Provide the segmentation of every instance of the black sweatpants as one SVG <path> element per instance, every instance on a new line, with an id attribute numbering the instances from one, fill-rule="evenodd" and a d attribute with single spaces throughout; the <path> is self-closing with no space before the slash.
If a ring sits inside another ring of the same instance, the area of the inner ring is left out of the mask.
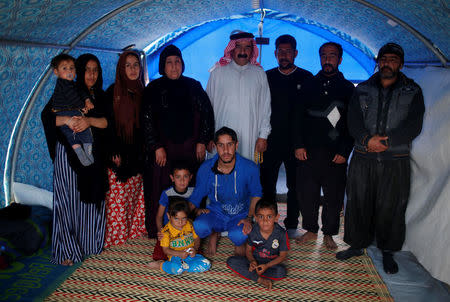
<path id="1" fill-rule="evenodd" d="M 263 192 L 263 196 L 268 199 L 275 201 L 276 195 L 276 186 L 280 167 L 282 163 L 284 163 L 286 172 L 286 185 L 288 189 L 287 198 L 287 215 L 284 221 L 285 229 L 297 229 L 298 224 L 299 208 L 296 191 L 296 161 L 294 155 L 294 151 L 290 152 L 280 151 L 275 148 L 268 147 L 267 151 L 264 154 L 263 162 L 260 167 L 260 176 Z"/>
<path id="2" fill-rule="evenodd" d="M 254 269 L 251 273 L 249 270 L 250 262 L 246 257 L 242 256 L 232 256 L 227 259 L 227 266 L 242 277 L 246 279 L 249 279 L 257 282 L 259 276 Z M 262 277 L 267 279 L 276 280 L 281 280 L 286 276 L 287 272 L 285 266 L 282 264 L 277 264 L 267 269 L 261 276 Z M 261 262 L 261 259 L 255 259 L 260 264 L 265 262 Z"/>
<path id="3" fill-rule="evenodd" d="M 300 195 L 300 209 L 302 216 L 302 228 L 313 233 L 317 233 L 319 229 L 318 219 L 320 202 L 320 193 L 322 188 L 324 196 L 322 211 L 322 231 L 324 235 L 334 235 L 338 234 L 340 222 L 340 212 L 342 209 L 345 192 L 347 163 L 336 164 L 331 161 L 336 154 L 325 149 L 317 149 L 313 150 L 307 150 L 308 159 L 304 161 L 299 161 L 300 163 L 297 169 L 297 190 Z"/>
<path id="4" fill-rule="evenodd" d="M 397 251 L 401 249 L 405 238 L 405 216 L 410 190 L 410 162 L 409 158 L 379 161 L 375 159 L 367 159 L 354 153 L 349 168 L 349 177 L 347 189 L 347 203 L 345 215 L 345 226 L 344 241 L 354 248 L 365 248 L 371 244 L 375 237 L 378 248 L 384 250 Z"/>

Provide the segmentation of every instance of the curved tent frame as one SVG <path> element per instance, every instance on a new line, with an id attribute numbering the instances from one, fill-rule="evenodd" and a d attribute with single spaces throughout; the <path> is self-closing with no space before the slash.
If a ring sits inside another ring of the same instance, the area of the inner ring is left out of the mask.
<path id="1" fill-rule="evenodd" d="M 4 184 L 5 200 L 7 204 L 11 198 L 11 187 L 15 173 L 19 142 L 22 138 L 23 134 L 24 122 L 28 119 L 30 110 L 33 106 L 36 99 L 50 75 L 52 70 L 47 66 L 28 96 L 20 112 L 16 121 L 9 141 L 5 163 L 4 174 Z M 119 7 L 109 12 L 105 15 L 101 17 L 86 28 L 67 45 L 35 43 L 31 42 L 3 39 L 0 40 L 2 44 L 17 45 L 31 45 L 41 47 L 51 47 L 64 49 L 63 52 L 67 53 L 74 49 L 97 49 L 78 45 L 81 41 L 97 28 L 104 23 L 122 12 L 141 4 L 145 0 L 134 0 Z M 352 1 L 363 5 L 383 15 L 397 23 L 409 32 L 429 49 L 434 54 L 444 67 L 449 63 L 447 59 L 431 40 L 426 37 L 407 23 L 399 18 L 376 5 L 364 0 L 352 0 Z M 158 48 L 162 45 L 155 42 L 145 49 L 149 51 L 153 46 Z M 112 49 L 99 49 L 100 51 L 120 52 L 120 50 Z M 367 54 L 366 49 L 361 50 Z"/>

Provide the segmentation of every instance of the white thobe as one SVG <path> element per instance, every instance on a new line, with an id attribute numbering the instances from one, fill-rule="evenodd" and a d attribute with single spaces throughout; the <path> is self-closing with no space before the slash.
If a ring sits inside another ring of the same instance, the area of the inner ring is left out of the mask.
<path id="1" fill-rule="evenodd" d="M 266 74 L 262 68 L 251 64 L 241 66 L 237 64 L 232 60 L 228 65 L 216 67 L 211 73 L 208 82 L 206 91 L 213 107 L 215 119 L 215 129 L 217 130 L 224 126 L 226 126 L 236 131 L 239 143 L 238 150 L 239 154 L 248 159 L 254 160 L 255 144 L 258 138 L 266 139 L 270 133 L 271 129 L 270 122 L 271 109 L 270 98 L 270 91 L 267 79 Z"/>

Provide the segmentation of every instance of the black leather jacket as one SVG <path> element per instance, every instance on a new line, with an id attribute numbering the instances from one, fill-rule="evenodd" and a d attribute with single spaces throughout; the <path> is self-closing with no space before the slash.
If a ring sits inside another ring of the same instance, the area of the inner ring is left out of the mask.
<path id="1" fill-rule="evenodd" d="M 366 81 L 359 84 L 356 89 L 350 103 L 348 115 L 348 124 L 350 133 L 355 139 L 355 144 L 354 151 L 363 156 L 380 159 L 391 159 L 409 157 L 412 140 L 419 135 L 422 129 L 423 115 L 425 110 L 423 97 L 421 89 L 412 79 L 407 78 L 404 74 L 400 72 L 397 80 L 394 84 L 387 88 L 382 88 L 380 82 L 379 73 L 375 74 Z M 378 153 L 367 152 L 366 147 L 370 138 L 376 134 L 389 137 L 386 143 L 388 147 L 386 151 Z"/>

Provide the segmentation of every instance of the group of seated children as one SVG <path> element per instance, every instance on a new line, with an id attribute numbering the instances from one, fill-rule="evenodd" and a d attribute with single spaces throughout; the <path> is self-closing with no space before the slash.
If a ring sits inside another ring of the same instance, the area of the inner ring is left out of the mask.
<path id="1" fill-rule="evenodd" d="M 159 269 L 169 274 L 179 275 L 185 271 L 190 272 L 203 272 L 209 270 L 211 266 L 211 262 L 197 252 L 200 246 L 200 239 L 197 235 L 189 218 L 193 206 L 187 200 L 194 188 L 188 186 L 192 176 L 189 167 L 180 162 L 173 165 L 170 177 L 174 185 L 161 194 L 157 216 L 158 238 L 153 254 L 154 261 L 148 266 L 153 269 Z M 262 198 L 255 206 L 255 219 L 256 223 L 248 236 L 246 248 L 246 256 L 232 256 L 227 259 L 227 266 L 242 277 L 257 282 L 270 289 L 272 288 L 272 280 L 280 280 L 286 276 L 286 269 L 282 262 L 286 259 L 289 248 L 289 243 L 286 231 L 277 223 L 279 216 L 276 203 Z M 207 209 L 197 209 L 196 214 L 207 213 Z"/>

